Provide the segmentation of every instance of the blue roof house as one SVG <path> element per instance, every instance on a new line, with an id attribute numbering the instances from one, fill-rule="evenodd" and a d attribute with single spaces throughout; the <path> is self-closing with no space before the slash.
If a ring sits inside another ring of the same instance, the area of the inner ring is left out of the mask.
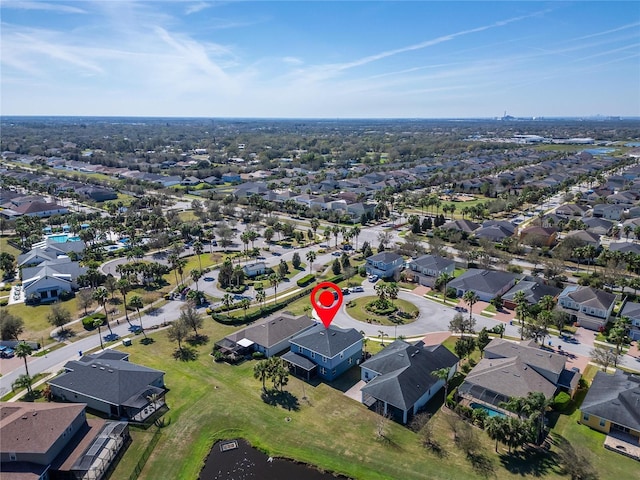
<path id="1" fill-rule="evenodd" d="M 381 278 L 385 279 L 394 277 L 397 271 L 398 273 L 404 264 L 404 260 L 402 256 L 396 253 L 384 251 L 366 258 L 366 272 L 370 275 L 376 275 Z"/>
<path id="2" fill-rule="evenodd" d="M 362 359 L 363 337 L 356 329 L 344 329 L 331 325 L 328 329 L 319 323 L 317 325 L 301 333 L 289 340 L 291 350 L 281 357 L 289 364 L 292 371 L 309 379 L 315 375 L 327 381 L 333 381 L 350 368 L 359 364 Z"/>

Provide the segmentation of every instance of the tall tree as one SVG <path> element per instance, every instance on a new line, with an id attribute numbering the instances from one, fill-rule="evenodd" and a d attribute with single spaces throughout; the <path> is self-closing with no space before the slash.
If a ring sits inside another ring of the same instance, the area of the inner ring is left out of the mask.
<path id="1" fill-rule="evenodd" d="M 15 354 L 18 358 L 22 358 L 24 362 L 26 377 L 30 377 L 28 369 L 27 361 L 27 357 L 31 355 L 33 350 L 31 346 L 23 341 L 16 345 L 15 350 Z M 31 386 L 29 383 L 28 389 L 28 393 L 31 393 Z"/>
<path id="2" fill-rule="evenodd" d="M 475 292 L 471 290 L 467 290 L 463 295 L 463 299 L 465 302 L 469 307 L 469 316 L 470 320 L 472 319 L 473 311 L 473 306 L 479 301 L 479 297 L 478 296 Z"/>
<path id="3" fill-rule="evenodd" d="M 142 332 L 145 339 L 147 338 L 143 327 L 141 315 L 140 310 L 144 307 L 144 303 L 142 297 L 139 295 L 133 295 L 130 300 L 130 306 L 136 309 L 136 311 L 138 315 L 141 332 Z"/>
<path id="4" fill-rule="evenodd" d="M 179 352 L 182 352 L 182 348 L 181 341 L 185 340 L 188 334 L 188 327 L 184 323 L 184 322 L 179 319 L 173 322 L 169 328 L 167 334 L 170 341 L 178 343 L 178 348 Z"/>
<path id="5" fill-rule="evenodd" d="M 198 329 L 203 327 L 204 321 L 202 317 L 198 311 L 192 305 L 188 305 L 182 311 L 179 318 L 187 327 L 194 330 L 195 337 L 199 338 Z"/>
<path id="6" fill-rule="evenodd" d="M 312 273 L 312 266 L 314 261 L 316 260 L 317 256 L 316 252 L 312 250 L 309 250 L 306 254 L 306 258 L 309 263 L 309 272 Z"/>

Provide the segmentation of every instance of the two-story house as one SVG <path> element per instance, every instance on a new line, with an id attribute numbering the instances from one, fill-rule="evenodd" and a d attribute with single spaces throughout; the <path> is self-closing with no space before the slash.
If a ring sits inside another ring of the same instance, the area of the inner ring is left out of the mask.
<path id="1" fill-rule="evenodd" d="M 613 294 L 592 287 L 571 285 L 566 287 L 560 294 L 558 298 L 558 305 L 566 309 L 570 310 L 571 320 L 579 322 L 580 325 L 586 328 L 597 331 L 605 326 L 609 320 L 616 302 L 617 296 Z"/>
<path id="2" fill-rule="evenodd" d="M 427 286 L 432 287 L 435 283 L 437 279 L 441 274 L 445 273 L 449 275 L 453 275 L 455 268 L 455 262 L 451 259 L 435 255 L 424 255 L 410 262 L 409 263 L 410 275 L 416 283 Z"/>
<path id="3" fill-rule="evenodd" d="M 490 302 L 495 297 L 501 296 L 509 290 L 515 283 L 516 279 L 516 275 L 512 273 L 480 269 L 469 269 L 461 275 L 448 283 L 448 288 L 455 288 L 457 296 L 461 297 L 469 290 L 474 291 L 480 301 Z"/>
<path id="4" fill-rule="evenodd" d="M 631 327 L 629 333 L 629 337 L 633 340 L 640 340 L 640 303 L 632 302 L 626 302 L 620 314 L 623 317 L 627 317 L 631 322 Z"/>
<path id="5" fill-rule="evenodd" d="M 404 260 L 402 256 L 396 253 L 384 251 L 366 258 L 366 271 L 368 275 L 376 275 L 380 278 L 386 279 L 391 278 L 395 278 L 396 274 L 400 271 L 404 263 Z"/>
<path id="6" fill-rule="evenodd" d="M 281 357 L 287 362 L 294 373 L 309 379 L 316 375 L 325 380 L 332 381 L 350 368 L 360 363 L 362 359 L 363 337 L 356 329 L 345 329 L 332 325 L 328 329 L 319 324 L 297 335 L 289 340 L 291 350 Z"/>

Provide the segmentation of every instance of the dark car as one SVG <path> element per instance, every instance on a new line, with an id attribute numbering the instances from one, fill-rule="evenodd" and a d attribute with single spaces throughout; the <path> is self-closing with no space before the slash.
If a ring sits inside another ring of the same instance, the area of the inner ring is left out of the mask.
<path id="1" fill-rule="evenodd" d="M 278 257 L 282 255 L 280 252 L 273 252 L 272 254 L 273 256 L 277 256 Z"/>
<path id="2" fill-rule="evenodd" d="M 350 289 L 348 288 L 342 288 L 342 291 L 343 295 L 347 295 L 351 293 Z"/>

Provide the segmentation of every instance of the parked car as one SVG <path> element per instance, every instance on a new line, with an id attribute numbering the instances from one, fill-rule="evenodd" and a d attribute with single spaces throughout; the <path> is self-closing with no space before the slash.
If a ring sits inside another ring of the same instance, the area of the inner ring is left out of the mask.
<path id="1" fill-rule="evenodd" d="M 280 252 L 275 252 L 271 253 L 274 254 L 272 255 L 278 257 L 282 255 Z"/>
<path id="2" fill-rule="evenodd" d="M 333 251 L 335 252 L 332 252 L 332 256 L 341 256 L 341 252 L 337 251 Z"/>
<path id="3" fill-rule="evenodd" d="M 0 347 L 4 349 L 0 351 L 0 358 L 10 358 L 14 357 L 15 354 L 14 350 L 9 347 Z"/>
<path id="4" fill-rule="evenodd" d="M 364 288 L 361 286 L 351 287 L 351 292 L 355 293 L 364 292 Z"/>
<path id="5" fill-rule="evenodd" d="M 350 289 L 348 288 L 342 288 L 342 291 L 343 295 L 347 295 L 351 293 Z"/>
<path id="6" fill-rule="evenodd" d="M 369 282 L 374 283 L 379 279 L 378 275 L 370 275 L 368 278 Z"/>

